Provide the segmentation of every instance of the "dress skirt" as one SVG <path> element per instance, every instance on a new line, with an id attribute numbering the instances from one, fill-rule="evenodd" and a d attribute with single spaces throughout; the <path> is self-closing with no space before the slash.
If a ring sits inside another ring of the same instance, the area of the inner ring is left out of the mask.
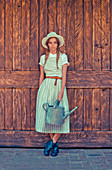
<path id="1" fill-rule="evenodd" d="M 45 120 L 46 116 L 46 112 L 43 108 L 42 106 L 44 103 L 48 103 L 49 105 L 53 105 L 56 100 L 59 93 L 61 89 L 61 81 L 63 80 L 57 79 L 57 84 L 56 86 L 54 85 L 55 81 L 55 79 L 46 78 L 46 80 L 45 78 L 39 88 L 37 96 L 36 111 L 36 123 L 35 127 L 37 132 L 46 133 L 70 133 L 70 117 L 68 116 L 65 120 L 63 124 L 64 125 L 52 125 L 46 124 Z M 60 106 L 63 106 L 65 109 L 65 116 L 69 110 L 69 106 L 67 96 L 66 88 L 65 86 L 63 97 L 61 101 L 60 102 Z"/>

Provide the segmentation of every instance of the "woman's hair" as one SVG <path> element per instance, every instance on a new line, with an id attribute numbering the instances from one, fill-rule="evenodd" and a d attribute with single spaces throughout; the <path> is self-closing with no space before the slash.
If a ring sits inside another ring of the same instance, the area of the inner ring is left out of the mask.
<path id="1" fill-rule="evenodd" d="M 45 60 L 44 66 L 46 64 L 49 54 L 50 50 L 48 45 L 50 38 L 49 38 L 46 43 L 46 44 L 48 48 L 46 51 Z M 58 66 L 59 54 L 59 47 L 60 43 L 58 39 L 56 37 L 57 45 L 58 43 L 57 50 L 57 55 L 56 62 L 57 68 L 58 70 Z M 52 37 L 51 36 L 51 38 L 52 38 Z"/>

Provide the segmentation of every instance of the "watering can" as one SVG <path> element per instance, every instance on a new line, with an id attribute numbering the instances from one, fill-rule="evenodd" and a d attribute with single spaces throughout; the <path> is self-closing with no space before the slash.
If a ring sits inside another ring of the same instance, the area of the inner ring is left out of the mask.
<path id="1" fill-rule="evenodd" d="M 54 104 L 55 105 L 49 105 L 48 103 L 44 103 L 42 106 L 46 112 L 46 122 L 47 124 L 56 125 L 61 125 L 63 124 L 65 119 L 78 108 L 77 106 L 72 110 L 70 112 L 66 113 L 66 116 L 65 114 L 64 107 L 60 106 L 59 105 L 60 102 L 59 99 L 57 99 Z"/>

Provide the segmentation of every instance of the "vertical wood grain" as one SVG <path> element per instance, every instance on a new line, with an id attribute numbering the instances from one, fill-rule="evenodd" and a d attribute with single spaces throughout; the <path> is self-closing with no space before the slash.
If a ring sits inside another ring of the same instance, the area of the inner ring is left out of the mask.
<path id="1" fill-rule="evenodd" d="M 19 71 L 17 70 L 22 70 L 22 62 L 21 47 L 22 47 L 21 44 L 21 36 L 22 20 L 22 2 L 19 0 L 13 0 L 13 70 Z M 16 130 L 21 130 L 22 125 L 21 116 L 22 112 L 21 111 L 21 89 L 13 89 L 13 129 Z"/>
<path id="2" fill-rule="evenodd" d="M 102 43 L 102 70 L 110 70 L 110 0 L 102 0 L 101 6 L 102 16 L 102 35 L 101 39 Z"/>
<path id="3" fill-rule="evenodd" d="M 75 95 L 74 97 L 75 93 L 74 94 L 75 90 L 76 89 L 68 89 L 67 92 L 68 100 L 69 106 L 69 110 L 72 110 L 74 108 L 75 102 Z M 74 130 L 74 114 L 75 113 L 71 114 L 70 119 L 70 126 L 72 133 Z"/>
<path id="4" fill-rule="evenodd" d="M 111 30 L 110 35 L 111 33 L 110 38 L 110 54 L 111 58 L 110 56 L 111 64 L 110 62 L 111 66 L 111 71 L 112 69 L 112 0 L 110 0 L 110 32 Z"/>
<path id="5" fill-rule="evenodd" d="M 13 90 L 11 89 L 5 89 L 5 129 L 8 130 L 13 130 Z"/>
<path id="6" fill-rule="evenodd" d="M 78 130 L 82 131 L 83 129 L 83 117 L 84 109 L 83 111 L 84 107 L 84 103 L 83 100 L 84 102 L 83 97 L 83 89 L 75 89 L 75 100 L 74 98 L 75 102 L 74 108 L 76 106 L 78 106 L 78 108 L 75 112 L 74 121 L 74 130 Z"/>
<path id="7" fill-rule="evenodd" d="M 39 0 L 32 0 L 31 3 L 31 16 L 30 21 L 31 19 L 30 35 L 30 45 L 29 49 L 30 48 L 31 64 L 31 70 L 38 70 L 38 61 L 39 57 L 38 50 L 40 46 L 38 43 L 39 39 L 39 32 L 38 34 L 39 30 L 39 14 L 38 16 L 39 12 Z"/>
<path id="8" fill-rule="evenodd" d="M 67 7 L 66 0 L 58 0 L 57 3 L 57 24 L 56 31 L 59 35 L 63 36 L 64 40 L 64 44 L 60 49 L 62 52 L 66 53 L 66 47 L 67 39 L 66 38 L 67 32 L 66 28 L 67 29 L 66 14 Z"/>
<path id="9" fill-rule="evenodd" d="M 21 70 L 22 68 L 22 63 L 21 48 L 21 19 L 22 15 L 21 10 L 22 7 L 21 0 L 13 0 L 13 70 Z"/>
<path id="10" fill-rule="evenodd" d="M 35 130 L 35 126 L 36 112 L 36 105 L 37 93 L 37 89 L 31 89 L 31 130 Z"/>
<path id="11" fill-rule="evenodd" d="M 47 0 L 42 0 L 38 3 L 40 3 L 40 11 L 39 12 L 40 20 L 39 27 L 40 25 L 39 32 L 40 38 L 39 42 L 40 46 L 39 51 L 39 58 L 41 54 L 45 53 L 45 49 L 42 47 L 42 43 L 41 43 L 43 38 L 46 36 L 47 36 Z"/>
<path id="12" fill-rule="evenodd" d="M 54 31 L 64 37 L 65 42 L 63 47 L 61 47 L 61 51 L 67 53 L 70 64 L 68 68 L 69 71 L 77 70 L 83 70 L 87 71 L 92 69 L 98 72 L 104 70 L 112 71 L 112 0 L 46 0 L 1 0 L 0 3 L 0 70 L 12 71 L 13 70 L 20 71 L 29 70 L 38 70 L 39 68 L 38 64 L 41 54 L 45 53 L 45 49 L 41 45 L 42 38 L 46 36 L 48 32 Z M 105 89 L 67 89 L 67 92 L 70 110 L 77 106 L 78 108 L 70 117 L 71 132 L 80 131 L 104 131 L 112 130 L 112 89 Z M 35 131 L 36 99 L 38 89 L 31 89 L 29 88 L 25 89 L 23 83 L 23 89 L 7 89 L 4 87 L 0 91 L 0 130 L 28 130 Z M 70 139 L 66 135 L 67 139 L 68 140 Z"/>
<path id="13" fill-rule="evenodd" d="M 12 24 L 13 22 L 13 13 L 12 4 L 12 0 L 6 0 L 5 3 L 5 70 L 12 70 L 13 64 L 13 40 L 12 36 L 13 28 Z M 12 130 L 13 128 L 13 109 L 12 104 L 13 93 L 12 89 L 5 89 L 5 129 Z"/>
<path id="14" fill-rule="evenodd" d="M 49 3 L 48 10 L 48 22 L 49 32 L 56 32 L 56 0 L 51 0 L 47 2 Z"/>
<path id="15" fill-rule="evenodd" d="M 74 34 L 75 30 L 74 29 L 75 24 L 73 23 L 75 22 L 74 17 L 75 14 L 74 13 L 75 4 L 73 0 L 71 1 L 67 0 L 67 5 L 66 3 L 67 7 L 67 16 L 66 14 L 67 20 L 67 25 L 66 32 L 67 30 L 66 39 L 67 43 L 66 41 L 67 47 L 66 45 L 67 49 L 67 53 L 69 54 L 69 58 L 70 66 L 68 69 L 69 70 L 74 70 L 75 60 L 75 46 L 74 39 L 75 41 Z"/>
<path id="16" fill-rule="evenodd" d="M 3 130 L 4 129 L 5 117 L 5 96 L 4 89 L 0 89 L 0 130 Z"/>
<path id="17" fill-rule="evenodd" d="M 21 105 L 22 109 L 22 130 L 30 130 L 31 121 L 30 108 L 30 90 L 28 89 L 24 89 L 20 90 L 22 91 L 21 95 L 22 93 L 22 101 Z"/>
<path id="18" fill-rule="evenodd" d="M 101 104 L 101 130 L 109 130 L 109 89 L 102 89 L 101 92 L 101 100 L 100 98 Z"/>
<path id="19" fill-rule="evenodd" d="M 4 0 L 1 0 L 0 3 L 0 70 L 4 70 L 4 18 L 5 20 L 4 15 L 4 6 L 5 8 L 4 4 Z"/>
<path id="20" fill-rule="evenodd" d="M 101 50 L 102 52 L 101 47 L 101 42 L 102 44 L 101 39 L 101 32 L 102 28 L 101 21 L 101 1 L 99 0 L 93 0 L 93 70 L 100 71 L 101 71 Z"/>
<path id="21" fill-rule="evenodd" d="M 110 123 L 109 121 L 110 125 L 110 130 L 112 130 L 112 89 L 110 89 Z"/>
<path id="22" fill-rule="evenodd" d="M 30 28 L 30 0 L 22 0 L 22 21 L 21 36 L 21 41 L 22 41 L 21 45 L 21 49 L 22 63 L 22 70 L 29 70 L 30 66 L 30 57 L 29 48 L 29 44 Z"/>
<path id="23" fill-rule="evenodd" d="M 40 17 L 39 12 L 40 12 L 39 9 L 39 5 L 40 5 L 39 1 L 34 0 L 32 1 L 31 2 L 31 43 L 30 41 L 31 45 L 30 49 L 31 59 L 31 70 L 40 69 L 38 68 L 39 56 L 40 58 L 39 53 L 40 44 L 39 37 L 40 39 L 39 28 L 39 20 L 40 22 L 39 15 Z M 35 130 L 35 123 L 36 107 L 36 101 L 37 89 L 30 89 L 31 93 L 30 100 L 31 101 L 30 108 L 30 112 L 31 118 L 30 118 L 31 123 L 30 127 L 31 125 L 31 130 Z"/>
<path id="24" fill-rule="evenodd" d="M 92 0 L 84 0 L 84 69 L 87 70 L 92 70 L 93 68 L 93 47 L 92 49 L 93 43 L 93 17 L 92 4 Z"/>
<path id="25" fill-rule="evenodd" d="M 92 89 L 84 89 L 84 130 L 92 130 Z"/>
<path id="26" fill-rule="evenodd" d="M 100 100 L 100 89 L 93 89 L 93 93 L 92 106 L 93 104 L 92 109 L 92 130 L 100 130 L 101 126 L 101 115 Z"/>
<path id="27" fill-rule="evenodd" d="M 84 46 L 83 37 L 83 31 L 84 27 L 82 26 L 84 26 L 83 19 L 83 0 L 78 0 L 76 1 L 75 2 L 75 11 L 74 9 L 75 14 L 74 18 L 75 22 L 74 20 L 75 30 L 75 40 L 74 38 L 75 46 L 75 70 L 83 70 L 84 66 L 83 63 L 84 65 L 83 56 L 83 50 Z"/>
<path id="28" fill-rule="evenodd" d="M 21 108 L 22 102 L 22 98 L 21 89 L 13 89 L 13 129 L 16 130 L 21 130 L 22 122 L 22 112 Z"/>
<path id="29" fill-rule="evenodd" d="M 8 70 L 12 70 L 13 64 L 13 37 L 12 39 L 13 25 L 12 27 L 13 23 L 12 25 L 13 21 L 13 13 L 12 4 L 12 0 L 6 0 L 5 13 L 5 69 Z"/>

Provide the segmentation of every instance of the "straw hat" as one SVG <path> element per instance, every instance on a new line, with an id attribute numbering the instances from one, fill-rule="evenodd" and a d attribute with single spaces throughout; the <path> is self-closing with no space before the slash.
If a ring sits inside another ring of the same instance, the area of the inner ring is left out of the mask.
<path id="1" fill-rule="evenodd" d="M 63 46 L 64 42 L 64 40 L 62 36 L 58 35 L 54 32 L 50 32 L 47 36 L 42 39 L 42 43 L 43 47 L 47 49 L 48 48 L 46 44 L 47 40 L 52 37 L 58 38 L 58 39 L 60 43 L 59 47 Z"/>

